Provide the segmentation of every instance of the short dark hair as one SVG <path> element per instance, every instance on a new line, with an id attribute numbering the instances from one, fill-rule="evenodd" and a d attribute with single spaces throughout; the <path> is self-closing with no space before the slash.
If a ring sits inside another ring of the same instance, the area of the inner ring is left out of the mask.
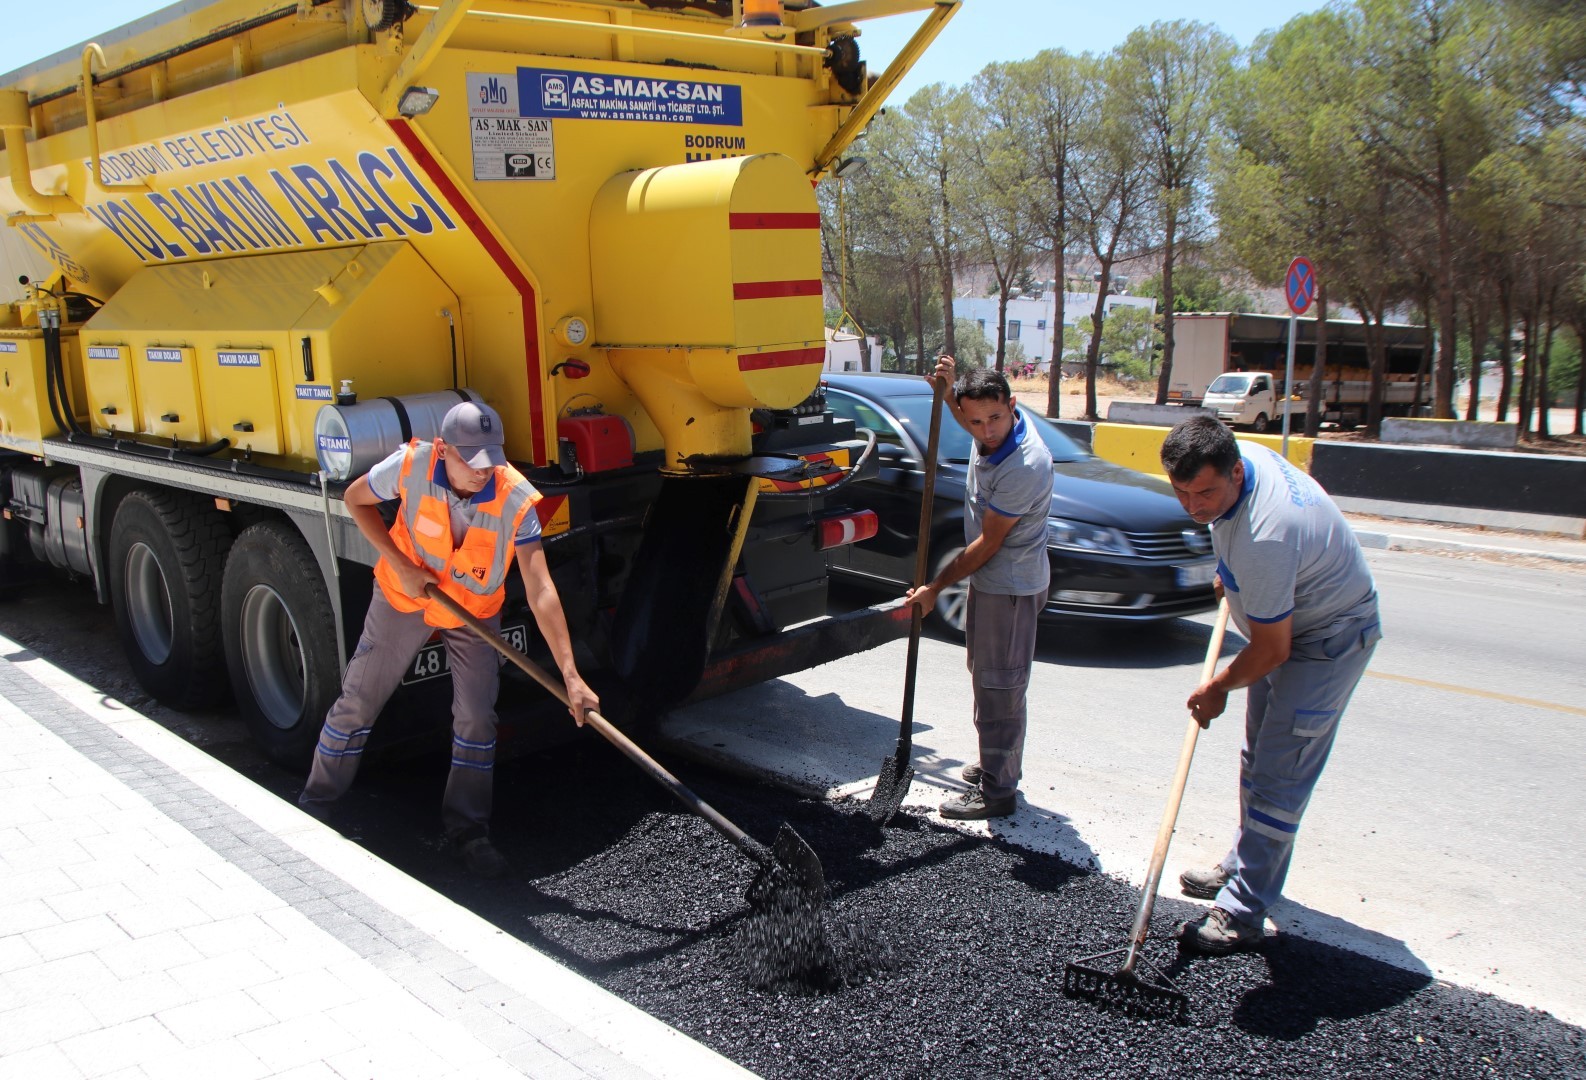
<path id="1" fill-rule="evenodd" d="M 1161 448 L 1160 459 L 1169 478 L 1183 483 L 1194 478 L 1210 463 L 1221 476 L 1228 477 L 1241 456 L 1232 432 L 1216 418 L 1204 414 L 1192 417 L 1176 425 L 1165 438 Z"/>
<path id="2" fill-rule="evenodd" d="M 1012 395 L 1010 386 L 1002 373 L 990 368 L 980 367 L 972 367 L 959 378 L 954 387 L 955 398 L 960 402 L 966 398 L 979 401 L 995 401 L 1008 402 Z"/>

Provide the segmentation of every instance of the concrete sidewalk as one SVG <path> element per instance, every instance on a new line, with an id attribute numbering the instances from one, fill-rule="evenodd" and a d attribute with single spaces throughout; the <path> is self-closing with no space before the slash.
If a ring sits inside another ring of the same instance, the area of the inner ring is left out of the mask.
<path id="1" fill-rule="evenodd" d="M 593 1077 L 614 1080 L 748 1076 L 741 1068 L 581 978 L 366 852 L 155 724 L 0 637 L 0 1078 L 257 1078 Z"/>
<path id="2" fill-rule="evenodd" d="M 1442 553 L 1540 559 L 1565 564 L 1586 566 L 1586 541 L 1559 535 L 1463 525 L 1451 525 L 1346 512 L 1346 516 L 1362 546 L 1371 549 L 1438 552 Z"/>

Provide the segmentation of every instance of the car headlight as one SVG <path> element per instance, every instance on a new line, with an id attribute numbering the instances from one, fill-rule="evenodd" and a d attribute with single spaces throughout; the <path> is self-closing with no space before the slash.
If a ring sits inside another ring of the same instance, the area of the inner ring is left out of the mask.
<path id="1" fill-rule="evenodd" d="M 1048 546 L 1072 550 L 1112 553 L 1126 555 L 1133 553 L 1121 532 L 1115 529 L 1055 518 L 1048 518 Z"/>

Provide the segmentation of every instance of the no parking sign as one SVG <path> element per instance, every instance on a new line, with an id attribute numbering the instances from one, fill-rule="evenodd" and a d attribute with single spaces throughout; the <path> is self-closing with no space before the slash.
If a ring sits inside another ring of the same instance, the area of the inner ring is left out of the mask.
<path id="1" fill-rule="evenodd" d="M 1313 267 L 1304 256 L 1294 258 L 1286 272 L 1285 289 L 1288 306 L 1295 315 L 1302 315 L 1308 310 L 1315 298 L 1317 283 Z"/>

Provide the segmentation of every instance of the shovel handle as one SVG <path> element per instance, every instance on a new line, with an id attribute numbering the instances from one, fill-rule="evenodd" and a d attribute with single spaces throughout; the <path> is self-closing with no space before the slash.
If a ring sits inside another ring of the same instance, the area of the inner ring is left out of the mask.
<path id="1" fill-rule="evenodd" d="M 946 389 L 933 379 L 933 400 L 928 431 L 913 583 L 916 590 L 925 584 L 928 570 L 929 542 L 933 517 L 934 488 L 937 472 L 942 407 Z M 900 762 L 910 756 L 917 666 L 924 614 L 918 605 L 911 604 L 912 613 L 905 674 L 904 696 L 901 712 L 898 758 Z"/>
<path id="2" fill-rule="evenodd" d="M 762 867 L 769 867 L 774 861 L 769 851 L 698 796 L 595 710 L 586 710 L 584 723 L 592 727 L 692 811 L 704 819 L 734 845 Z M 442 606 L 569 708 L 571 704 L 563 682 L 554 678 L 433 584 L 426 584 L 425 595 Z"/>
<path id="3" fill-rule="evenodd" d="M 1119 974 L 1131 975 L 1149 930 L 1150 919 L 1200 730 L 1198 722 L 1192 716 L 1187 725 L 1176 771 L 1169 797 L 1160 825 L 1142 897 L 1141 905 L 1132 931 L 1128 954 Z M 1229 616 L 1228 602 L 1225 598 L 1220 601 L 1198 684 L 1203 685 L 1212 677 L 1221 649 Z"/>

